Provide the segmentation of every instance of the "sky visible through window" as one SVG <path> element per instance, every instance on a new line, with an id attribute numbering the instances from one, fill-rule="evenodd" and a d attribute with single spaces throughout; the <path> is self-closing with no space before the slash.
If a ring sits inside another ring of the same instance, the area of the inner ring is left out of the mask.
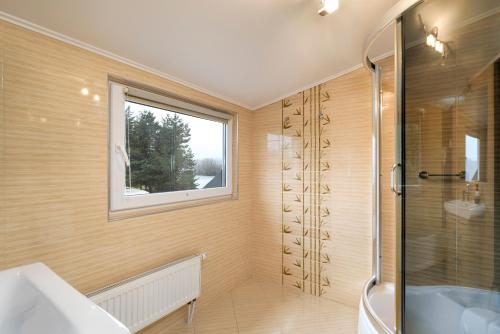
<path id="1" fill-rule="evenodd" d="M 191 138 L 189 144 L 196 160 L 200 160 L 210 158 L 222 161 L 223 157 L 223 147 L 224 127 L 222 123 L 218 122 L 178 113 L 183 122 L 187 124 L 191 130 Z M 151 111 L 154 114 L 156 121 L 161 123 L 161 120 L 167 115 L 174 116 L 174 112 L 130 102 L 126 102 L 126 108 L 130 107 L 131 115 L 135 117 L 145 110 Z"/>

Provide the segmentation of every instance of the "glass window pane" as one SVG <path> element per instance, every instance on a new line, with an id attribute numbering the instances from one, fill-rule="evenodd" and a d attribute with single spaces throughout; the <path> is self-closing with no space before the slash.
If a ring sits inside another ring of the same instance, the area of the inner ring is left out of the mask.
<path id="1" fill-rule="evenodd" d="M 130 196 L 147 194 L 222 187 L 226 186 L 225 147 L 225 135 L 226 127 L 224 123 L 188 115 L 133 102 L 127 101 L 125 105 L 126 119 L 126 148 L 130 158 L 130 166 L 126 173 L 126 195 Z"/>
<path id="2" fill-rule="evenodd" d="M 480 168 L 479 164 L 480 158 L 479 159 L 480 153 L 480 139 L 476 137 L 468 135 L 465 135 L 465 159 L 466 163 L 465 168 L 465 178 L 467 182 L 475 181 L 479 181 L 479 168 Z"/>

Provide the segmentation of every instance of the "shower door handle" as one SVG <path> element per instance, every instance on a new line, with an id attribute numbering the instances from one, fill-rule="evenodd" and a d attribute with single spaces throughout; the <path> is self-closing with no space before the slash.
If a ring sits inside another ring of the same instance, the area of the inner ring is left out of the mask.
<path id="1" fill-rule="evenodd" d="M 395 181 L 396 175 L 396 171 L 401 165 L 398 163 L 394 163 L 391 169 L 391 177 L 390 175 L 391 182 L 390 187 L 392 192 L 399 196 L 401 195 L 401 190 L 400 192 L 396 179 Z"/>

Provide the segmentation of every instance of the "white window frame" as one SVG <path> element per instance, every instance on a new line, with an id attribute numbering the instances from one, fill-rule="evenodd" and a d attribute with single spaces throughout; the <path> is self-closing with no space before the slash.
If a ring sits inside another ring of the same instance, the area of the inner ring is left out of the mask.
<path id="1" fill-rule="evenodd" d="M 233 147 L 232 135 L 233 131 L 233 116 L 228 114 L 217 111 L 134 87 L 110 81 L 110 121 L 109 152 L 109 208 L 111 212 L 155 206 L 172 204 L 233 195 L 232 169 L 233 161 L 232 157 Z M 125 195 L 126 185 L 126 171 L 128 158 L 125 150 L 126 132 L 125 105 L 126 101 L 142 100 L 150 102 L 149 105 L 154 105 L 167 110 L 197 117 L 225 122 L 225 161 L 226 183 L 224 187 L 167 192 L 147 194 Z"/>

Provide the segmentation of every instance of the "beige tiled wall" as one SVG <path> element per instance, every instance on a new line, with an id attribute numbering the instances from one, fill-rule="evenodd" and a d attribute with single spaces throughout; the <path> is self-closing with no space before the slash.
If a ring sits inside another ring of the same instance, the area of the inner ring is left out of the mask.
<path id="1" fill-rule="evenodd" d="M 394 67 L 394 61 L 392 56 L 378 62 L 382 75 L 381 81 L 382 95 L 381 127 L 380 176 L 381 198 L 381 217 L 382 239 L 382 281 L 394 282 L 395 278 L 396 232 L 396 207 L 395 196 L 390 189 L 390 174 L 391 168 L 395 160 L 395 123 Z"/>
<path id="2" fill-rule="evenodd" d="M 208 259 L 203 265 L 203 290 L 202 303 L 211 301 L 220 293 L 232 288 L 238 283 L 250 277 L 249 234 L 253 228 L 250 190 L 252 183 L 250 160 L 251 116 L 249 111 L 156 76 L 13 25 L 0 20 L 0 50 L 3 87 L 1 91 L 0 138 L 1 145 L 0 176 L 1 191 L 0 254 L 0 269 L 41 261 L 45 263 L 80 291 L 88 292 L 187 255 L 207 251 Z M 239 199 L 114 222 L 108 222 L 108 138 L 108 109 L 107 90 L 108 74 L 156 87 L 207 105 L 239 114 L 239 156 L 240 190 Z M 90 88 L 91 96 L 81 96 L 82 86 Z M 98 94 L 102 99 L 97 102 L 92 99 L 93 94 Z"/>
<path id="3" fill-rule="evenodd" d="M 324 266 L 331 281 L 331 287 L 325 297 L 355 306 L 358 302 L 363 283 L 370 277 L 371 271 L 371 83 L 370 75 L 365 69 L 360 69 L 321 85 L 323 90 L 329 92 L 331 99 L 325 106 L 332 120 L 328 128 L 333 146 L 326 153 L 333 166 L 329 181 L 332 188 L 330 204 L 332 208 L 332 235 L 331 266 Z M 255 276 L 260 279 L 281 282 L 282 253 L 281 212 L 281 103 L 279 102 L 256 111 L 254 117 L 253 155 L 255 179 L 256 185 L 253 205 L 254 209 L 253 262 Z"/>
<path id="4" fill-rule="evenodd" d="M 0 20 L 0 57 L 3 85 L 0 95 L 0 180 L 1 184 L 0 269 L 40 261 L 44 262 L 80 291 L 88 292 L 186 255 L 206 251 L 210 255 L 203 268 L 203 303 L 211 302 L 221 292 L 230 289 L 253 274 L 256 278 L 281 282 L 282 268 L 281 192 L 281 101 L 252 112 L 156 76 L 13 25 Z M 110 75 L 156 87 L 200 103 L 239 114 L 239 199 L 112 222 L 108 221 L 107 131 L 108 127 L 107 84 Z M 326 153 L 333 168 L 328 177 L 331 186 L 332 228 L 331 243 L 332 265 L 328 266 L 331 287 L 326 296 L 355 307 L 363 284 L 371 273 L 371 78 L 366 70 L 360 69 L 321 85 L 332 97 L 325 105 L 332 120 L 327 129 L 333 145 Z M 390 123 L 391 87 L 384 96 L 384 124 Z M 391 60 L 384 62 L 384 82 L 390 86 Z M 148 329 L 148 333 L 161 332 L 168 324 L 168 319 Z M 390 197 L 384 195 L 384 214 L 391 215 Z M 388 235 L 390 241 L 385 244 L 384 255 L 391 258 L 392 239 Z M 81 87 L 88 87 L 92 95 L 85 97 L 80 94 Z M 392 222 L 384 227 L 384 235 L 393 233 Z M 388 264 L 383 267 L 389 279 L 393 266 Z M 98 102 L 92 100 L 93 93 L 102 97 Z M 383 179 L 389 162 L 384 160 Z"/>

